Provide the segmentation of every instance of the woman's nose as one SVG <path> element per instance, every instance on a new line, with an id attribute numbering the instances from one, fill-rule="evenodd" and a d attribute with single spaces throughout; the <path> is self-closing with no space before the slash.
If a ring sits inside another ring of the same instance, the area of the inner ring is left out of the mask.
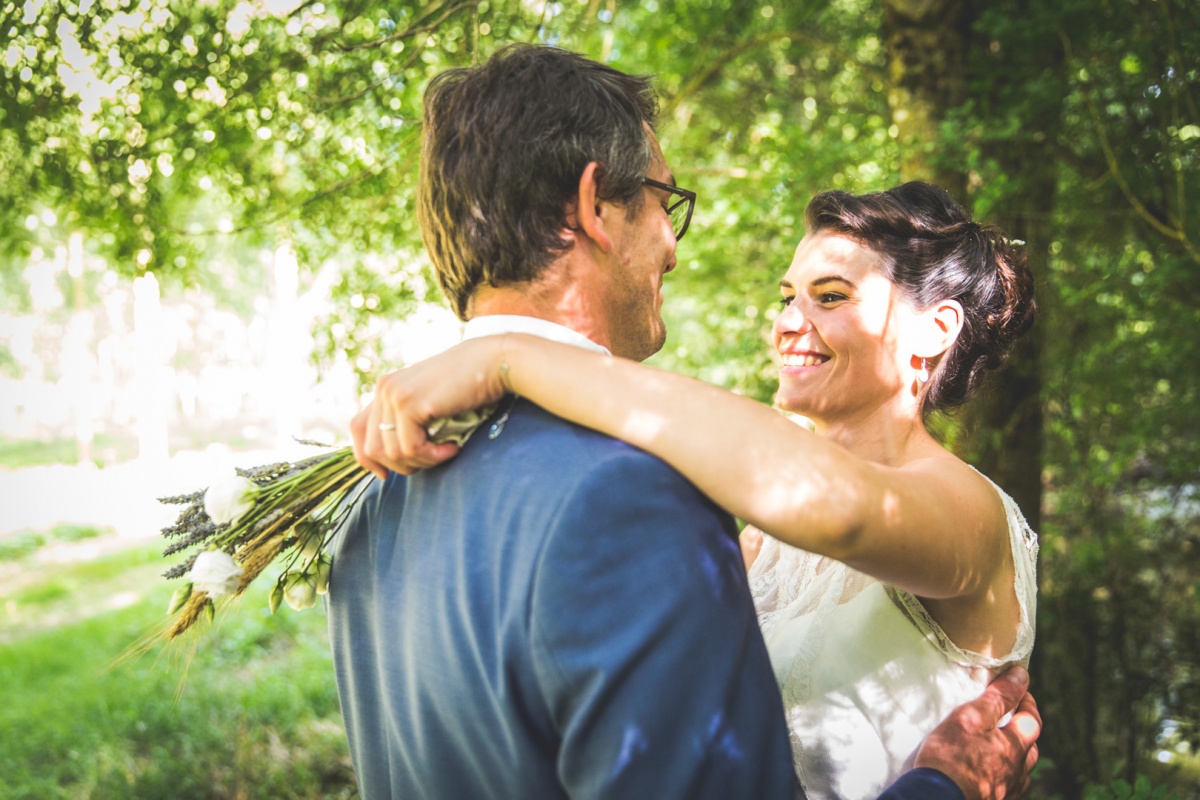
<path id="1" fill-rule="evenodd" d="M 774 325 L 775 334 L 780 336 L 790 333 L 800 333 L 805 331 L 811 324 L 806 314 L 804 314 L 798 302 L 794 300 L 782 309 L 781 313 L 777 316 Z"/>

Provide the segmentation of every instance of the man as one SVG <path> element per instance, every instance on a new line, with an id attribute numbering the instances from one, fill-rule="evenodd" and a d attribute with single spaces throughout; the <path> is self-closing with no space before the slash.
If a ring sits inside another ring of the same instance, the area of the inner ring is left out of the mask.
<path id="1" fill-rule="evenodd" d="M 406 479 L 393 473 L 367 490 L 335 546 L 329 612 L 339 690 L 361 791 L 365 798 L 792 798 L 796 786 L 781 701 L 754 615 L 732 521 L 665 464 L 629 446 L 554 418 L 533 405 L 511 397 L 449 465 Z M 664 343 L 660 282 L 675 265 L 675 244 L 686 229 L 694 196 L 677 188 L 653 132 L 655 101 L 648 82 L 553 48 L 513 45 L 479 67 L 439 75 L 426 94 L 420 213 L 425 239 L 443 289 L 472 336 L 518 330 L 642 360 Z M 917 763 L 927 768 L 903 776 L 888 797 L 1000 796 L 1025 781 L 1030 738 L 992 729 L 1023 693 L 1023 683 L 1004 682 L 930 739 Z M 366 412 L 354 421 L 356 446 L 388 434 Z"/>

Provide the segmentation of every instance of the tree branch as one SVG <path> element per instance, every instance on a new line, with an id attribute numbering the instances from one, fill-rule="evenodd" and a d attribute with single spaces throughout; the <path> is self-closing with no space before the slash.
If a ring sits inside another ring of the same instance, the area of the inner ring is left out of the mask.
<path id="1" fill-rule="evenodd" d="M 543 2 L 543 9 L 537 27 L 531 31 L 529 41 L 531 43 L 540 39 L 545 27 L 549 12 L 551 8 L 551 2 Z"/>
<path id="2" fill-rule="evenodd" d="M 398 155 L 390 161 L 370 166 L 340 181 L 318 190 L 302 200 L 255 221 L 226 231 L 210 229 L 196 231 L 180 229 L 160 220 L 154 220 L 158 226 L 179 236 L 192 237 L 229 236 L 248 232 L 279 221 L 330 196 L 337 194 L 358 183 L 380 174 L 390 167 Z M 416 137 L 419 127 L 416 126 L 397 144 L 392 153 L 396 154 L 408 147 Z"/>
<path id="3" fill-rule="evenodd" d="M 1110 142 L 1088 81 L 1083 81 L 1081 85 L 1083 95 L 1091 117 L 1097 138 L 1110 173 L 1129 204 L 1136 214 L 1154 230 L 1164 237 L 1180 243 L 1193 260 L 1200 263 L 1200 249 L 1190 242 L 1186 231 L 1181 227 L 1175 227 L 1162 220 L 1147 208 L 1134 191 L 1122 172 L 1119 161 Z M 1063 42 L 1066 55 L 1071 59 L 1071 46 L 1069 38 L 1061 29 L 1059 33 Z"/>
<path id="4" fill-rule="evenodd" d="M 416 20 L 407 28 L 382 39 L 350 45 L 342 44 L 338 47 L 344 52 L 353 52 L 358 50 L 374 48 L 399 40 L 436 30 L 451 16 L 461 10 L 468 8 L 477 9 L 482 0 L 467 0 L 450 8 L 432 23 L 424 24 L 442 8 L 438 4 L 429 8 L 424 15 Z"/>
<path id="5" fill-rule="evenodd" d="M 1181 88 L 1179 80 L 1171 79 L 1167 85 L 1172 101 L 1172 113 L 1177 126 L 1180 119 L 1179 103 L 1181 98 L 1188 110 L 1190 119 L 1200 119 L 1200 113 L 1185 83 Z M 1161 10 L 1164 18 L 1167 31 L 1166 42 L 1171 65 L 1177 72 L 1182 69 L 1183 61 L 1178 49 L 1178 30 L 1168 5 L 1164 4 Z M 1187 207 L 1186 186 L 1183 171 L 1175 168 L 1178 225 L 1182 229 L 1186 229 Z"/>
<path id="6" fill-rule="evenodd" d="M 781 40 L 792 40 L 800 37 L 793 32 L 778 32 L 767 34 L 761 34 L 734 45 L 710 60 L 705 68 L 699 72 L 686 84 L 664 105 L 663 116 L 669 116 L 680 104 L 697 91 L 709 80 L 729 63 L 745 53 L 771 42 Z"/>
<path id="7" fill-rule="evenodd" d="M 384 77 L 370 84 L 362 90 L 353 94 L 339 97 L 328 98 L 324 97 L 315 97 L 314 101 L 321 105 L 327 106 L 341 103 L 357 101 L 396 76 L 401 75 L 414 64 L 427 47 L 423 42 L 413 48 L 408 58 L 398 71 L 390 73 Z"/>
<path id="8" fill-rule="evenodd" d="M 1178 49 L 1178 26 L 1171 15 L 1172 8 L 1170 4 L 1161 4 L 1161 11 L 1166 21 L 1167 33 L 1167 48 L 1176 70 L 1181 71 L 1185 62 Z M 1187 84 L 1184 84 L 1182 91 L 1176 82 L 1171 82 L 1172 89 L 1182 95 L 1187 107 L 1190 119 L 1196 120 L 1200 118 L 1200 112 L 1195 99 L 1187 89 Z"/>

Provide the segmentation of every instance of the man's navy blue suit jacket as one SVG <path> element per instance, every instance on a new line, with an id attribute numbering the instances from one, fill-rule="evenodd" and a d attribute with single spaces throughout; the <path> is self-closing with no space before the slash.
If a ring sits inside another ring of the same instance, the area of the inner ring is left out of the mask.
<path id="1" fill-rule="evenodd" d="M 793 799 L 795 782 L 781 700 L 756 621 L 732 521 L 662 461 L 620 442 L 570 424 L 525 401 L 517 401 L 499 436 L 492 440 L 485 425 L 451 463 L 407 479 L 394 475 L 369 487 L 335 542 L 328 617 L 339 691 L 360 790 L 366 800 L 389 798 L 500 798 Z M 904 777 L 918 793 L 888 797 L 962 798 L 945 776 L 925 771 Z"/>

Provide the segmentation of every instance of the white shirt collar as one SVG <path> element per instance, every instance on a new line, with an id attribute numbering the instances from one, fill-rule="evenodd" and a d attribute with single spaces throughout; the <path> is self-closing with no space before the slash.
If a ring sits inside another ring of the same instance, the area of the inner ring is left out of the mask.
<path id="1" fill-rule="evenodd" d="M 494 314 L 475 317 L 466 322 L 463 331 L 463 340 L 507 333 L 524 333 L 602 353 L 612 355 L 609 350 L 576 331 L 562 325 L 544 319 L 521 315 Z"/>

